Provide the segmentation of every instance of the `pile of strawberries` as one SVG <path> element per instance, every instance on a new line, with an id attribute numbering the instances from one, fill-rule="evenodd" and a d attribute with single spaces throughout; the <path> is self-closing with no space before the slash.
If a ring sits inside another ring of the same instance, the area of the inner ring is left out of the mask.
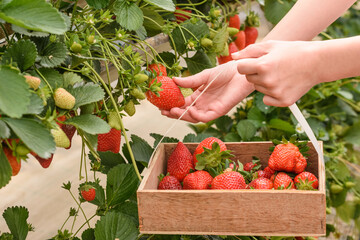
<path id="1" fill-rule="evenodd" d="M 310 190 L 317 190 L 319 183 L 315 175 L 306 171 L 307 161 L 303 155 L 295 142 L 289 142 L 285 140 L 276 145 L 268 161 L 268 166 L 261 170 L 260 160 L 256 159 L 243 165 L 239 162 L 234 162 L 229 159 L 233 156 L 226 146 L 220 139 L 213 137 L 209 137 L 204 140 L 198 145 L 193 154 L 189 150 L 182 142 L 178 142 L 176 147 L 169 157 L 167 164 L 167 176 L 163 175 L 159 176 L 160 182 L 157 189 L 177 190 L 184 189 L 194 189 L 198 190 L 205 189 L 273 189 L 278 190 L 287 189 Z M 304 146 L 303 143 L 298 146 Z"/>

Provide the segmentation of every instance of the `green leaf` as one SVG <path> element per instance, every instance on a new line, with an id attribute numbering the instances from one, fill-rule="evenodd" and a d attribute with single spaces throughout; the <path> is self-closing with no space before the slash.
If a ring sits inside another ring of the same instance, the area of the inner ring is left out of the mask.
<path id="1" fill-rule="evenodd" d="M 20 206 L 16 206 L 14 207 L 8 208 L 4 211 L 3 216 L 9 228 L 11 233 L 14 237 L 14 239 L 19 240 L 25 240 L 27 236 L 28 232 L 28 227 L 27 218 L 29 217 L 29 213 L 27 209 L 24 207 Z"/>
<path id="2" fill-rule="evenodd" d="M 95 240 L 94 230 L 93 228 L 89 228 L 84 231 L 83 232 L 81 236 L 81 239 L 84 240 Z"/>
<path id="3" fill-rule="evenodd" d="M 144 1 L 156 6 L 157 6 L 161 8 L 171 12 L 175 11 L 175 6 L 172 0 L 144 0 Z"/>
<path id="4" fill-rule="evenodd" d="M 20 40 L 15 43 L 8 48 L 4 54 L 2 60 L 2 64 L 7 65 L 15 62 L 19 68 L 22 72 L 26 70 L 34 64 L 37 56 L 37 50 L 35 45 L 32 41 L 28 40 Z"/>
<path id="5" fill-rule="evenodd" d="M 28 29 L 36 31 L 52 33 L 53 34 L 58 34 L 60 35 L 65 33 L 67 29 L 66 24 L 63 18 L 60 13 L 47 2 L 44 0 L 13 0 L 6 5 L 1 7 L 0 12 L 0 18 L 8 22 L 19 26 Z"/>
<path id="6" fill-rule="evenodd" d="M 150 133 L 151 134 L 149 135 L 155 139 L 153 147 L 155 148 L 163 137 L 163 135 L 154 133 Z M 171 137 L 164 137 L 164 140 L 163 138 L 162 143 L 175 143 L 179 142 L 179 139 Z"/>
<path id="7" fill-rule="evenodd" d="M 75 97 L 76 101 L 74 109 L 79 107 L 90 103 L 99 101 L 103 99 L 105 94 L 103 89 L 100 86 L 93 83 L 89 83 L 85 84 L 76 84 L 73 88 L 69 88 L 68 91 Z"/>
<path id="8" fill-rule="evenodd" d="M 255 107 L 252 107 L 249 111 L 247 117 L 250 120 L 254 120 L 262 122 L 266 120 L 265 115 L 261 112 L 259 108 Z"/>
<path id="9" fill-rule="evenodd" d="M 265 0 L 264 12 L 266 19 L 270 22 L 275 25 L 281 20 L 292 7 L 296 1 L 297 0 L 285 0 L 279 1 L 269 0 Z"/>
<path id="10" fill-rule="evenodd" d="M 85 114 L 83 115 L 77 116 L 70 118 L 65 121 L 65 124 L 70 124 L 90 134 L 99 134 L 108 133 L 111 129 L 107 122 L 100 118 L 90 114 Z"/>
<path id="11" fill-rule="evenodd" d="M 211 61 L 207 55 L 206 53 L 205 53 L 201 50 L 199 50 L 193 57 L 189 58 L 184 58 L 186 62 L 188 69 L 192 75 L 196 74 L 206 69 L 214 67 Z"/>
<path id="12" fill-rule="evenodd" d="M 85 1 L 89 4 L 88 5 L 96 9 L 101 9 L 107 7 L 110 1 L 111 0 L 87 0 Z"/>
<path id="13" fill-rule="evenodd" d="M 270 128 L 274 128 L 280 130 L 291 133 L 295 133 L 295 130 L 293 125 L 288 122 L 285 121 L 280 119 L 271 119 L 268 125 Z"/>
<path id="14" fill-rule="evenodd" d="M 331 206 L 336 207 L 338 207 L 345 203 L 347 194 L 347 189 L 344 189 L 343 191 L 337 194 L 334 194 L 330 193 L 331 205 Z"/>
<path id="15" fill-rule="evenodd" d="M 221 131 L 225 133 L 228 133 L 231 129 L 233 125 L 233 121 L 230 116 L 225 115 L 215 120 L 215 124 L 217 128 Z"/>
<path id="16" fill-rule="evenodd" d="M 120 164 L 122 164 L 126 163 L 123 157 L 118 153 L 114 153 L 110 151 L 106 151 L 108 152 L 98 152 L 99 155 L 101 160 L 101 164 L 102 168 L 100 170 L 102 173 L 107 174 L 110 169 Z M 92 154 L 89 154 L 89 159 L 93 162 L 97 161 L 96 160 Z"/>
<path id="17" fill-rule="evenodd" d="M 1 119 L 0 122 L 0 139 L 5 139 L 10 137 L 10 130 L 6 124 Z"/>
<path id="18" fill-rule="evenodd" d="M 139 27 L 136 31 L 135 29 L 136 34 L 139 38 L 141 40 L 145 40 L 147 36 L 147 34 L 146 30 L 144 26 Z M 130 65 L 129 67 L 131 68 Z"/>
<path id="19" fill-rule="evenodd" d="M 140 162 L 146 165 L 148 163 L 153 151 L 153 148 L 143 139 L 135 135 L 131 135 L 131 141 L 130 143 L 132 151 L 134 155 L 135 160 L 138 162 Z"/>
<path id="20" fill-rule="evenodd" d="M 213 46 L 212 50 L 216 53 L 222 53 L 224 50 L 226 46 L 227 41 L 229 37 L 229 34 L 227 30 L 227 26 L 224 26 L 223 28 L 218 31 L 213 39 Z"/>
<path id="21" fill-rule="evenodd" d="M 123 27 L 131 31 L 132 30 L 136 30 L 142 26 L 143 24 L 143 13 L 139 7 L 133 2 L 129 2 L 125 0 L 117 0 L 115 3 L 114 8 L 114 12 L 117 18 L 116 19 L 119 24 Z"/>
<path id="22" fill-rule="evenodd" d="M 138 228 L 139 223 L 138 210 L 137 203 L 136 201 L 132 201 L 128 200 L 130 201 L 124 201 L 126 202 L 122 203 L 115 208 L 115 210 L 122 213 L 131 218 Z"/>
<path id="23" fill-rule="evenodd" d="M 50 158 L 51 154 L 55 152 L 56 148 L 54 140 L 49 130 L 44 126 L 40 123 L 32 119 L 23 118 L 19 119 L 3 118 L 3 121 L 7 123 L 9 126 L 15 133 L 25 144 L 29 148 L 43 158 Z"/>
<path id="24" fill-rule="evenodd" d="M 16 25 L 12 24 L 12 29 L 13 31 L 18 33 L 21 34 L 32 37 L 46 37 L 50 35 L 49 33 L 42 32 L 38 32 L 26 29 Z"/>
<path id="25" fill-rule="evenodd" d="M 150 8 L 143 8 L 142 11 L 145 18 L 144 17 L 144 21 L 143 25 L 145 28 L 148 36 L 151 37 L 162 32 L 162 27 L 164 24 L 165 23 L 163 19 L 159 13 Z"/>
<path id="26" fill-rule="evenodd" d="M 360 145 L 360 122 L 357 122 L 349 128 L 346 132 L 344 136 L 344 140 L 352 144 L 359 145 Z"/>
<path id="27" fill-rule="evenodd" d="M 351 175 L 349 169 L 346 165 L 345 163 L 338 161 L 340 162 L 331 162 L 331 165 L 328 167 L 331 167 L 331 170 L 334 175 L 338 180 L 342 181 L 346 181 Z"/>
<path id="28" fill-rule="evenodd" d="M 120 164 L 110 170 L 107 175 L 107 179 L 106 194 L 107 198 L 108 206 L 114 206 L 123 202 L 128 199 L 136 192 L 139 182 L 139 180 L 135 172 L 134 167 L 130 164 Z"/>
<path id="29" fill-rule="evenodd" d="M 18 71 L 6 66 L 0 66 L 0 110 L 5 114 L 9 116 L 14 118 L 18 118 L 22 116 L 27 110 L 28 106 L 30 103 L 30 98 L 29 85 L 25 82 L 25 77 L 21 75 Z"/>
<path id="30" fill-rule="evenodd" d="M 226 134 L 224 138 L 225 140 L 225 142 L 240 142 L 241 140 L 240 136 L 237 133 L 231 132 L 227 134 Z"/>
<path id="31" fill-rule="evenodd" d="M 10 164 L 5 154 L 1 148 L 0 150 L 0 185 L 0 189 L 5 186 L 10 182 L 12 174 L 12 169 Z"/>
<path id="32" fill-rule="evenodd" d="M 187 142 L 200 142 L 205 139 L 214 135 L 211 134 L 203 133 L 195 135 L 196 134 L 190 133 L 185 136 L 184 137 L 183 141 L 184 143 Z"/>
<path id="33" fill-rule="evenodd" d="M 30 103 L 27 110 L 24 114 L 39 114 L 43 111 L 44 107 L 42 99 L 36 94 L 34 93 L 32 93 L 30 97 Z"/>
<path id="34" fill-rule="evenodd" d="M 163 52 L 159 53 L 156 57 L 158 61 L 164 61 L 168 66 L 172 66 L 175 62 L 176 64 L 176 57 L 174 53 L 170 52 Z"/>
<path id="35" fill-rule="evenodd" d="M 63 75 L 63 86 L 65 87 L 72 86 L 77 83 L 81 83 L 85 81 L 80 77 L 80 76 L 75 73 L 71 72 L 65 72 Z"/>
<path id="36" fill-rule="evenodd" d="M 240 136 L 244 141 L 248 141 L 253 137 L 255 136 L 256 132 L 256 128 L 252 122 L 248 120 L 240 120 L 236 127 L 237 131 Z"/>
<path id="37" fill-rule="evenodd" d="M 40 65 L 46 68 L 51 68 L 56 67 L 62 64 L 66 60 L 67 56 L 67 48 L 65 44 L 61 42 L 55 42 L 51 43 L 43 49 L 39 50 L 39 54 L 37 60 L 38 61 L 40 61 Z"/>
<path id="38" fill-rule="evenodd" d="M 131 218 L 120 212 L 111 211 L 104 216 L 102 216 L 95 226 L 95 240 L 112 240 L 116 239 L 121 240 L 133 240 L 137 238 L 138 234 L 138 230 Z"/>
<path id="39" fill-rule="evenodd" d="M 171 35 L 174 41 L 175 46 L 174 46 L 172 41 L 170 41 L 172 48 L 176 47 L 177 52 L 181 54 L 185 52 L 187 48 L 187 44 L 189 39 L 197 40 L 195 39 L 200 40 L 203 36 L 209 35 L 209 28 L 205 22 L 201 20 L 200 20 L 195 23 L 193 23 L 189 21 L 183 23 L 181 27 L 177 27 L 172 31 Z"/>
<path id="40" fill-rule="evenodd" d="M 258 107 L 260 111 L 266 114 L 270 113 L 277 108 L 273 106 L 271 106 L 265 105 L 263 101 L 264 94 L 263 94 L 259 92 L 257 94 L 256 92 L 255 99 L 255 103 L 256 107 Z"/>
<path id="41" fill-rule="evenodd" d="M 55 89 L 59 87 L 63 87 L 64 84 L 63 81 L 62 75 L 57 71 L 53 69 L 49 68 L 41 68 L 37 70 L 39 70 L 41 74 L 49 84 L 50 84 L 51 88 Z M 42 80 L 41 83 L 40 87 L 42 87 L 46 85 L 45 81 Z M 42 78 L 39 74 L 38 77 L 42 79 Z"/>

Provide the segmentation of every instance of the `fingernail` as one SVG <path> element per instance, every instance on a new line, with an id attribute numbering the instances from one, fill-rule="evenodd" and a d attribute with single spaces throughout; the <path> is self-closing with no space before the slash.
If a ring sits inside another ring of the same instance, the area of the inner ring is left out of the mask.
<path id="1" fill-rule="evenodd" d="M 233 57 L 234 57 L 238 56 L 239 53 L 237 52 L 235 52 L 230 55 Z"/>

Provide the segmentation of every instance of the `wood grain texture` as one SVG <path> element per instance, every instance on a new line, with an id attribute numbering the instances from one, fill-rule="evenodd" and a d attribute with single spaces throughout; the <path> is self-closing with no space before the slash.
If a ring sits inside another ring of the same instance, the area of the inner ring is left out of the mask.
<path id="1" fill-rule="evenodd" d="M 325 175 L 323 165 L 311 144 L 308 159 L 308 166 L 307 170 L 320 177 L 320 183 L 319 191 L 280 190 L 157 190 L 158 181 L 156 177 L 161 173 L 166 173 L 166 161 L 177 144 L 164 143 L 159 149 L 138 191 L 138 202 L 140 226 L 140 233 L 159 234 L 186 234 L 229 235 L 302 236 L 320 236 L 326 233 L 326 212 L 325 183 L 324 179 Z M 237 159 L 243 163 L 251 161 L 253 156 L 259 157 L 263 165 L 267 165 L 269 154 L 268 148 L 274 145 L 270 142 L 250 142 L 248 143 L 226 143 L 227 148 L 232 150 Z M 196 149 L 197 143 L 185 144 L 192 153 Z"/>

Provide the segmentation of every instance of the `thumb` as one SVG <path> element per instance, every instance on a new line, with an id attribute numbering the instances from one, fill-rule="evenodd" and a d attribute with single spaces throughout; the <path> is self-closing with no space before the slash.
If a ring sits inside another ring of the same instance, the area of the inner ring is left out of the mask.
<path id="1" fill-rule="evenodd" d="M 267 54 L 268 52 L 267 46 L 266 45 L 262 43 L 257 43 L 259 44 L 252 44 L 248 46 L 244 49 L 240 51 L 233 53 L 232 54 L 232 58 L 235 60 L 246 58 L 257 58 Z"/>
<path id="2" fill-rule="evenodd" d="M 209 70 L 206 70 L 192 76 L 186 77 L 185 78 L 175 77 L 173 79 L 177 85 L 185 88 L 189 88 L 198 87 L 206 83 L 208 79 L 209 75 Z"/>

